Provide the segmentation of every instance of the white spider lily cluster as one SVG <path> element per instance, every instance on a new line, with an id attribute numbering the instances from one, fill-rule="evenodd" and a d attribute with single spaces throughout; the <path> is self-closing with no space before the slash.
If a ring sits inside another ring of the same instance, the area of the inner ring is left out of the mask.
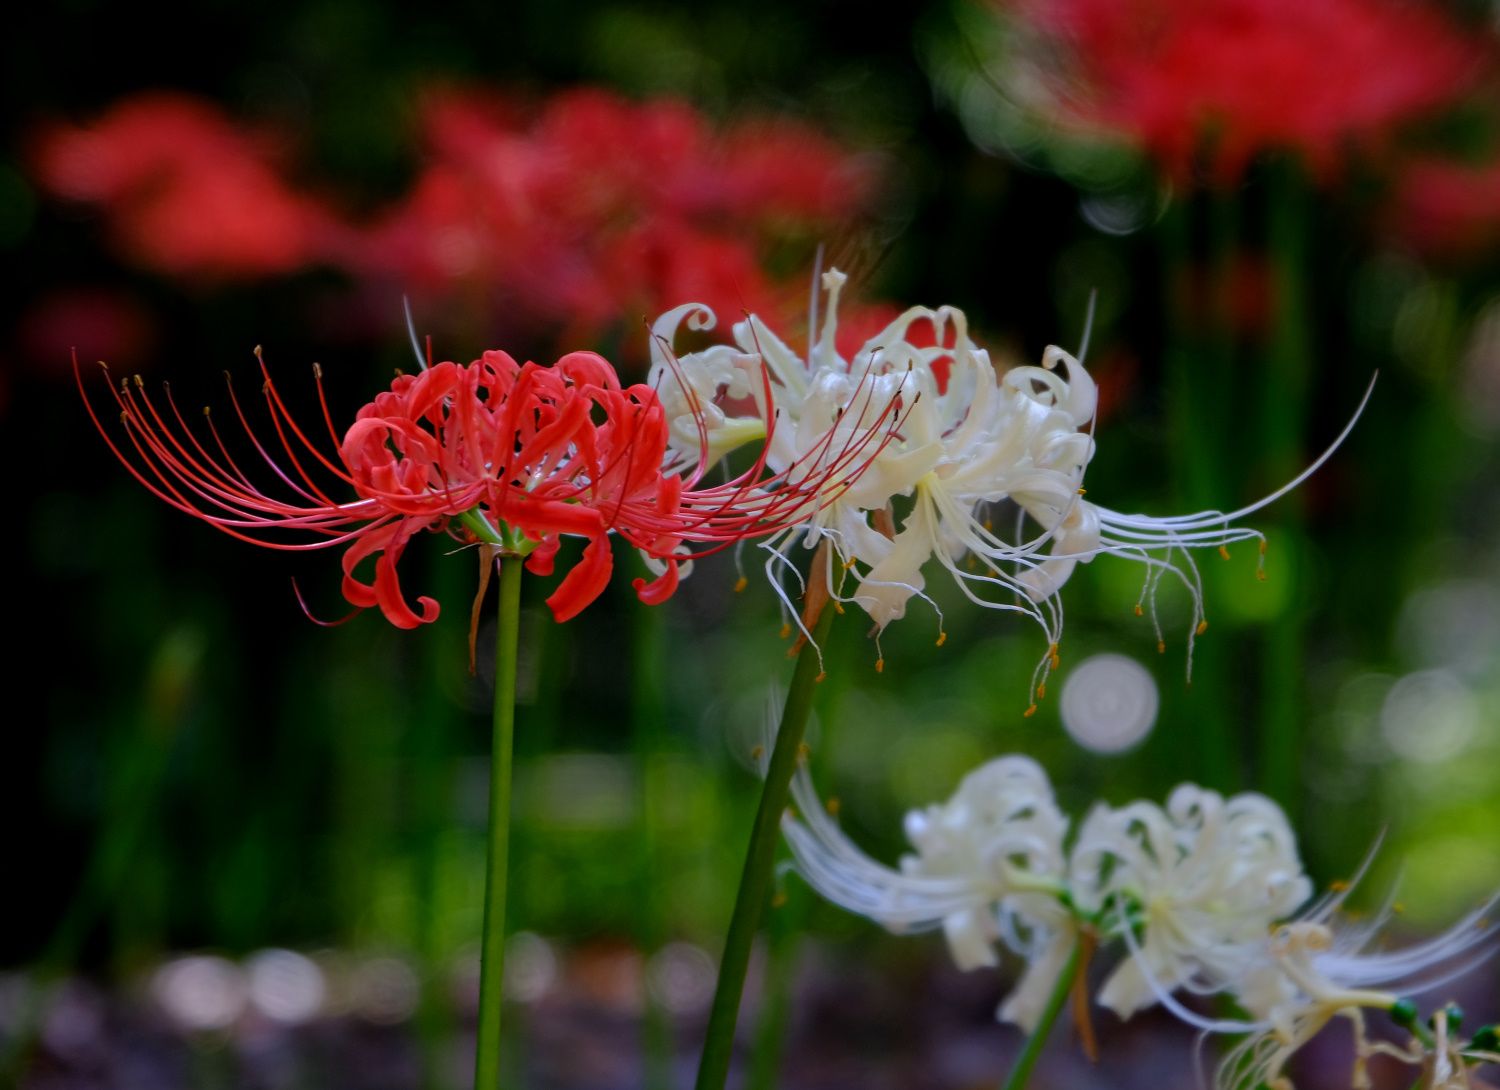
<path id="1" fill-rule="evenodd" d="M 829 299 L 821 328 L 813 315 L 811 344 L 805 361 L 754 314 L 732 326 L 733 342 L 678 356 L 673 346 L 679 328 L 712 329 L 716 316 L 698 303 L 680 306 L 661 316 L 653 326 L 651 378 L 671 418 L 673 449 L 682 458 L 717 457 L 769 435 L 769 466 L 795 484 L 833 463 L 851 463 L 808 501 L 794 528 L 768 542 L 767 573 L 794 621 L 790 595 L 779 579 L 784 569 L 800 580 L 787 555 L 792 545 L 828 543 L 825 581 L 835 599 L 864 608 L 879 630 L 902 615 L 914 596 L 929 601 L 923 570 L 932 561 L 947 571 L 967 598 L 990 608 L 1026 614 L 1042 627 L 1050 644 L 1033 681 L 1040 685 L 1055 662 L 1064 619 L 1057 593 L 1078 564 L 1104 552 L 1142 561 L 1147 569 L 1138 612 L 1149 608 L 1161 642 L 1154 598 L 1163 574 L 1185 585 L 1192 604 L 1187 646 L 1204 626 L 1201 582 L 1189 550 L 1262 539 L 1259 532 L 1232 523 L 1295 487 L 1327 454 L 1286 487 L 1241 511 L 1162 518 L 1120 514 L 1085 500 L 1082 481 L 1095 447 L 1091 427 L 1097 403 L 1096 386 L 1079 360 L 1055 346 L 1047 349 L 1040 365 L 998 370 L 987 351 L 973 343 L 964 313 L 952 307 L 911 307 L 846 359 L 836 347 L 838 297 L 846 277 L 834 269 L 821 278 Z M 889 440 L 852 463 L 845 453 L 876 420 L 893 420 Z M 1016 525 L 1009 539 L 995 528 L 1002 522 Z M 1013 506 L 1009 518 L 998 507 L 1006 500 Z"/>
<path id="2" fill-rule="evenodd" d="M 1396 1008 L 1401 997 L 1432 990 L 1473 965 L 1475 952 L 1492 948 L 1497 928 L 1484 921 L 1496 902 L 1481 907 L 1439 937 L 1396 951 L 1369 951 L 1391 914 L 1390 906 L 1358 927 L 1336 917 L 1349 887 L 1309 904 L 1313 888 L 1302 868 L 1293 831 L 1278 805 L 1250 792 L 1227 798 L 1192 784 L 1176 787 L 1164 807 L 1142 800 L 1117 808 L 1096 804 L 1072 840 L 1043 770 L 1029 758 L 1007 755 L 968 774 L 950 800 L 907 814 L 905 830 L 914 849 L 895 869 L 873 860 L 852 843 L 821 804 L 805 766 L 792 783 L 796 811 L 782 825 L 798 870 L 821 895 L 898 933 L 942 929 L 954 960 L 963 969 L 997 965 L 1000 946 L 1021 957 L 1026 969 L 997 1014 L 1030 1032 L 1080 936 L 1121 941 L 1126 954 L 1105 978 L 1095 998 L 1124 1018 L 1158 1003 L 1202 1031 L 1249 1034 L 1220 1064 L 1220 1086 L 1278 1085 L 1287 1059 L 1336 1016 L 1348 1017 L 1357 1028 L 1357 1084 L 1367 1057 L 1381 1051 L 1410 1059 L 1406 1051 L 1364 1038 L 1362 1010 Z M 1248 1017 L 1216 1020 L 1197 1013 L 1176 996 L 1183 993 L 1232 995 Z"/>

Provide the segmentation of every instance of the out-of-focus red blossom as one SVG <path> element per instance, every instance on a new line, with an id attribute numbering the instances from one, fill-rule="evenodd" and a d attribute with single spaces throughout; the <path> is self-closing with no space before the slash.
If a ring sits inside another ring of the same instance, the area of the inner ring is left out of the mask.
<path id="1" fill-rule="evenodd" d="M 88 126 L 54 125 L 37 136 L 33 153 L 34 172 L 43 187 L 62 198 L 105 206 L 116 243 L 129 259 L 169 275 L 238 278 L 286 273 L 322 259 L 339 233 L 337 219 L 324 204 L 296 192 L 281 178 L 271 142 L 243 132 L 215 107 L 185 95 L 158 92 L 126 99 Z"/>
<path id="2" fill-rule="evenodd" d="M 345 546 L 343 594 L 358 609 L 377 607 L 397 627 L 409 628 L 436 620 L 440 606 L 427 596 L 410 606 L 399 585 L 396 566 L 412 536 L 433 530 L 498 547 L 539 575 L 551 575 L 563 536 L 584 538 L 583 555 L 547 600 L 559 622 L 575 616 L 602 592 L 612 572 L 611 532 L 643 552 L 658 574 L 633 584 L 643 602 L 658 604 L 676 591 L 680 564 L 700 545 L 698 555 L 793 525 L 860 472 L 866 446 L 889 437 L 884 417 L 795 486 L 789 473 L 766 476 L 764 454 L 743 475 L 720 485 L 703 486 L 706 460 L 687 466 L 668 449 L 668 421 L 655 389 L 642 385 L 623 387 L 612 365 L 592 352 L 572 352 L 550 367 L 518 363 L 505 352 L 491 351 L 466 366 L 447 361 L 397 379 L 361 411 L 340 441 L 317 378 L 327 439 L 316 441 L 293 420 L 262 361 L 263 393 L 274 439 L 259 439 L 231 385 L 233 412 L 255 458 L 235 460 L 206 408 L 201 429 L 191 428 L 167 389 L 162 404 L 152 400 L 139 377 L 111 386 L 126 441 L 116 441 L 92 405 L 80 374 L 77 379 L 90 415 L 113 452 L 139 482 L 164 502 L 242 540 L 290 552 Z M 318 482 L 327 475 L 358 498 L 340 502 Z M 275 488 L 267 492 L 245 470 L 259 464 Z M 373 557 L 373 579 L 364 583 L 356 569 Z"/>
<path id="3" fill-rule="evenodd" d="M 125 294 L 107 289 L 64 289 L 44 297 L 29 306 L 20 328 L 20 341 L 26 357 L 37 367 L 50 371 L 67 367 L 70 348 L 86 359 L 111 359 L 127 367 L 136 367 L 152 349 L 155 336 L 152 320 L 145 308 Z"/>
<path id="4" fill-rule="evenodd" d="M 1333 174 L 1352 147 L 1379 154 L 1401 126 L 1452 102 L 1473 85 L 1483 61 L 1483 47 L 1445 16 L 1439 5 L 1385 0 L 998 0 L 1058 45 L 1055 89 L 1073 122 L 1113 131 L 1143 146 L 1173 175 L 1187 180 L 1204 156 L 1212 182 L 1233 180 L 1259 152 L 1285 150 L 1298 152 L 1317 176 Z"/>
<path id="5" fill-rule="evenodd" d="M 1203 264 L 1189 264 L 1181 268 L 1172 289 L 1177 293 L 1176 304 L 1188 321 L 1196 323 L 1201 327 L 1224 330 L 1252 336 L 1266 333 L 1271 327 L 1277 301 L 1277 284 L 1273 268 L 1264 256 L 1241 252 L 1230 257 L 1227 267 L 1220 273 Z"/>
<path id="6" fill-rule="evenodd" d="M 175 94 L 144 95 L 124 101 L 88 126 L 55 125 L 37 137 L 32 164 L 42 187 L 61 198 L 98 205 L 126 257 L 170 276 L 275 276 L 320 263 L 342 268 L 384 302 L 401 294 L 486 315 L 503 312 L 522 334 L 561 334 L 573 344 L 693 298 L 731 315 L 746 310 L 790 316 L 801 310 L 806 286 L 773 282 L 763 270 L 768 249 L 791 236 L 832 236 L 868 205 L 876 179 L 868 158 L 849 153 L 807 127 L 785 120 L 751 119 L 717 131 L 689 105 L 669 99 L 636 103 L 602 90 L 572 90 L 535 104 L 505 97 L 447 90 L 428 93 L 418 118 L 427 158 L 405 197 L 359 221 L 294 188 L 270 142 L 245 131 L 210 103 Z"/>
<path id="7" fill-rule="evenodd" d="M 615 322 L 649 316 L 689 298 L 725 313 L 754 309 L 780 311 L 806 293 L 802 284 L 786 292 L 762 272 L 764 244 L 786 228 L 829 231 L 864 206 L 872 190 L 873 176 L 866 162 L 839 149 L 811 131 L 784 121 L 745 123 L 719 137 L 688 105 L 668 99 L 637 104 L 601 90 L 581 90 L 554 96 L 533 114 L 506 100 L 449 92 L 431 94 L 421 113 L 430 159 L 408 198 L 372 222 L 343 258 L 358 275 L 438 297 L 478 288 L 539 324 L 561 326 L 574 341 Z"/>
<path id="8" fill-rule="evenodd" d="M 1398 180 L 1388 219 L 1392 230 L 1418 250 L 1431 256 L 1461 260 L 1493 255 L 1500 249 L 1500 160 L 1474 164 L 1427 158 L 1409 163 Z"/>

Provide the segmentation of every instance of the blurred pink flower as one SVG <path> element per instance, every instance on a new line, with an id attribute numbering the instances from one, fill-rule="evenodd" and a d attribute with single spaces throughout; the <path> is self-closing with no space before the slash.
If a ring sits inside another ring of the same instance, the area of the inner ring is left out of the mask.
<path id="1" fill-rule="evenodd" d="M 1278 150 L 1297 151 L 1317 175 L 1333 173 L 1351 147 L 1379 153 L 1400 127 L 1451 103 L 1472 85 L 1483 56 L 1481 46 L 1436 5 L 1364 0 L 1000 0 L 1059 48 L 1050 83 L 1067 118 L 1078 125 L 1112 131 L 1141 146 L 1177 178 L 1188 178 L 1202 161 L 1212 182 L 1230 182 L 1259 153 Z"/>
<path id="2" fill-rule="evenodd" d="M 33 152 L 34 173 L 44 189 L 67 200 L 104 205 L 114 241 L 127 259 L 172 276 L 239 278 L 284 274 L 319 260 L 337 232 L 337 220 L 326 206 L 293 190 L 280 176 L 270 142 L 247 134 L 210 105 L 186 95 L 158 92 L 125 99 L 88 126 L 55 125 L 40 133 Z"/>

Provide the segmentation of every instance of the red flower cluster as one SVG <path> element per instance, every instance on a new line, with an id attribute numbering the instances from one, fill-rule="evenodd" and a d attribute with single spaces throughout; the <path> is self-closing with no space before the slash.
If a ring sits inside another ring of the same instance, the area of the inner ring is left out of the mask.
<path id="1" fill-rule="evenodd" d="M 62 198 L 105 206 L 116 243 L 130 260 L 175 276 L 251 277 L 284 273 L 316 261 L 334 245 L 341 229 L 331 208 L 296 192 L 281 178 L 271 142 L 242 132 L 213 107 L 185 95 L 147 94 L 125 101 L 86 127 L 54 127 L 39 137 L 33 154 L 34 172 L 44 187 Z"/>
<path id="2" fill-rule="evenodd" d="M 746 124 L 717 136 L 687 104 L 667 100 L 636 104 L 604 91 L 584 90 L 557 95 L 530 115 L 503 101 L 444 92 L 430 96 L 422 115 L 430 160 L 410 195 L 361 234 L 346 261 L 360 275 L 440 298 L 477 287 L 506 311 L 562 328 L 568 341 L 591 338 L 612 324 L 656 313 L 686 299 L 699 300 L 725 314 L 773 306 L 788 296 L 761 271 L 764 243 L 799 226 L 827 228 L 863 204 L 871 190 L 866 166 L 807 129 L 786 122 Z M 806 288 L 798 282 L 791 293 L 799 302 Z"/>
<path id="3" fill-rule="evenodd" d="M 262 362 L 265 402 L 285 467 L 256 435 L 231 385 L 234 413 L 257 457 L 279 483 L 280 497 L 260 488 L 236 461 L 205 408 L 206 435 L 194 432 L 167 390 L 164 407 L 152 401 L 139 377 L 112 387 L 129 446 L 112 439 L 79 381 L 90 415 L 113 452 L 139 482 L 163 501 L 243 541 L 293 551 L 345 546 L 343 595 L 359 609 L 377 606 L 392 624 L 406 629 L 437 619 L 439 604 L 426 596 L 409 606 L 399 584 L 396 566 L 413 535 L 442 530 L 521 558 L 536 575 L 551 575 L 563 535 L 585 538 L 582 556 L 547 600 L 559 622 L 572 618 L 602 593 L 613 570 L 609 535 L 615 532 L 643 553 L 659 575 L 634 581 L 639 598 L 653 605 L 671 596 L 694 543 L 708 553 L 743 539 L 782 531 L 837 497 L 894 431 L 887 412 L 836 454 L 816 450 L 818 471 L 810 476 L 798 467 L 767 477 L 763 457 L 741 476 L 718 486 L 700 486 L 704 463 L 684 468 L 668 452 L 668 420 L 655 391 L 644 384 L 623 388 L 612 365 L 594 353 L 573 352 L 549 367 L 518 363 L 504 352 L 491 351 L 466 366 L 447 361 L 397 379 L 360 412 L 341 440 L 334 429 L 318 372 L 319 397 L 333 452 L 313 441 L 293 419 Z M 309 471 L 322 468 L 358 497 L 343 503 L 332 498 Z M 363 583 L 355 570 L 373 556 L 373 579 Z"/>
<path id="4" fill-rule="evenodd" d="M 285 180 L 267 146 L 242 132 L 215 107 L 180 95 L 151 95 L 124 101 L 86 128 L 56 126 L 39 138 L 33 166 L 42 187 L 63 198 L 99 204 L 128 258 L 172 275 L 216 274 L 254 278 L 318 264 L 342 268 L 388 303 L 403 293 L 431 304 L 456 304 L 484 318 L 505 313 L 515 335 L 549 334 L 572 345 L 693 298 L 723 313 L 800 311 L 806 284 L 779 284 L 762 271 L 770 246 L 802 233 L 828 235 L 866 204 L 874 187 L 871 166 L 803 126 L 784 120 L 746 121 L 716 133 L 689 105 L 666 99 L 635 104 L 607 91 L 583 90 L 556 95 L 534 109 L 501 97 L 433 91 L 418 116 L 428 159 L 406 195 L 368 217 L 336 212 Z"/>
<path id="5" fill-rule="evenodd" d="M 1378 152 L 1403 124 L 1450 103 L 1473 83 L 1481 56 L 1479 48 L 1434 5 L 1371 0 L 1001 0 L 1060 47 L 1056 89 L 1073 121 L 1118 132 L 1143 146 L 1173 174 L 1184 179 L 1204 157 L 1214 181 L 1232 180 L 1260 151 L 1293 149 L 1318 173 L 1333 171 L 1353 144 Z"/>

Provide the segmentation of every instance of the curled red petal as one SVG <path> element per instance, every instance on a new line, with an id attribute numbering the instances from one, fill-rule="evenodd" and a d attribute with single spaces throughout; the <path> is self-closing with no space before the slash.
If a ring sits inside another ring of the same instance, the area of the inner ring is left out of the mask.
<path id="1" fill-rule="evenodd" d="M 424 596 L 417 598 L 421 613 L 414 612 L 401 594 L 396 567 L 407 543 L 414 534 L 430 527 L 425 521 L 403 520 L 364 535 L 349 547 L 342 560 L 344 575 L 342 588 L 347 601 L 361 608 L 376 606 L 394 626 L 408 629 L 436 621 L 441 607 L 434 599 Z M 354 575 L 354 570 L 363 559 L 375 553 L 380 553 L 376 560 L 375 576 L 372 584 L 361 583 Z"/>
<path id="2" fill-rule="evenodd" d="M 649 581 L 640 577 L 634 579 L 632 585 L 640 601 L 648 605 L 660 605 L 674 594 L 680 582 L 678 561 L 668 558 L 665 562 L 665 570 L 654 579 Z"/>
<path id="3" fill-rule="evenodd" d="M 526 569 L 536 575 L 542 577 L 550 576 L 554 571 L 555 558 L 560 548 L 560 539 L 555 535 L 550 535 L 541 542 L 528 556 L 526 560 Z"/>
<path id="4" fill-rule="evenodd" d="M 602 534 L 591 539 L 585 548 L 581 559 L 565 577 L 546 602 L 558 623 L 570 620 L 595 600 L 606 588 L 612 569 L 612 552 L 608 538 Z"/>

